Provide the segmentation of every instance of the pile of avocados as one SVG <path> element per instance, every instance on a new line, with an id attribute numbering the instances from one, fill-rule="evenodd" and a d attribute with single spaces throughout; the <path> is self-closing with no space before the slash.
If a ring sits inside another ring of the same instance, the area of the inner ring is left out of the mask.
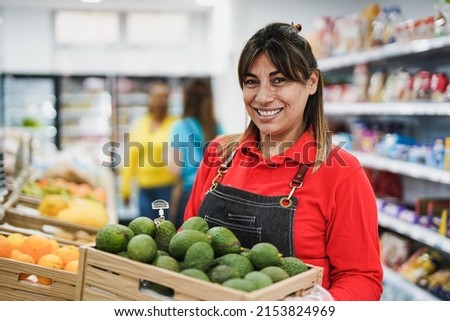
<path id="1" fill-rule="evenodd" d="M 207 222 L 201 217 L 193 217 L 185 221 L 178 231 L 172 222 L 167 220 L 157 225 L 154 221 L 146 217 L 138 217 L 130 222 L 127 226 L 119 224 L 110 224 L 100 229 L 96 235 L 96 249 L 119 255 L 137 261 L 154 265 L 160 268 L 180 273 L 203 281 L 217 283 L 227 287 L 248 292 L 254 291 L 306 271 L 310 268 L 301 260 L 295 257 L 283 257 L 272 243 L 263 242 L 256 244 L 251 248 L 242 248 L 239 240 L 231 230 L 223 226 L 209 227 Z M 146 282 L 146 286 L 161 294 L 169 296 L 173 294 L 171 289 L 152 282 Z"/>

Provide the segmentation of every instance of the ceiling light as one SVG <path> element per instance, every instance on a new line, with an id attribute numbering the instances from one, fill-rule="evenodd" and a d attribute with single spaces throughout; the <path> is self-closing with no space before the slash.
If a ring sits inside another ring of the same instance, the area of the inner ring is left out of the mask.
<path id="1" fill-rule="evenodd" d="M 81 2 L 86 3 L 100 3 L 103 1 L 101 0 L 81 0 Z"/>
<path id="2" fill-rule="evenodd" d="M 217 0 L 196 0 L 196 4 L 200 6 L 215 6 L 217 4 Z"/>

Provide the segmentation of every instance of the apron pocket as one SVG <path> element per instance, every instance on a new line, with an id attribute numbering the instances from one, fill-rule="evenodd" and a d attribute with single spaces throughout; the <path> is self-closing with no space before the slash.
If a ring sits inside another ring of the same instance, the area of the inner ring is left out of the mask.
<path id="1" fill-rule="evenodd" d="M 253 227 L 245 225 L 240 224 L 236 224 L 236 222 L 229 222 L 221 220 L 205 215 L 205 219 L 208 223 L 210 229 L 215 226 L 223 226 L 229 228 L 236 236 L 240 240 L 241 246 L 246 248 L 250 248 L 254 245 L 261 242 L 262 228 L 260 227 Z M 243 222 L 248 222 L 248 220 L 246 221 Z"/>

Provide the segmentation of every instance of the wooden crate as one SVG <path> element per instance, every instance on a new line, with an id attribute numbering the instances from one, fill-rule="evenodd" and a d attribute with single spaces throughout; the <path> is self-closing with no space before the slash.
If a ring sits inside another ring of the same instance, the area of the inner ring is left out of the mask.
<path id="1" fill-rule="evenodd" d="M 124 301 L 135 300 L 139 301 L 150 300 L 202 300 L 206 301 L 269 300 L 280 300 L 289 295 L 303 296 L 316 284 L 322 282 L 322 268 L 313 266 L 307 271 L 264 288 L 249 293 L 228 288 L 221 285 L 200 280 L 178 273 L 166 270 L 147 264 L 138 262 L 86 246 L 81 246 L 79 264 L 83 272 L 78 279 L 76 299 L 85 301 L 108 300 L 117 300 Z M 173 290 L 173 296 L 163 296 L 151 290 L 142 288 L 143 281 L 153 282 L 169 288 Z"/>
<path id="2" fill-rule="evenodd" d="M 40 203 L 40 199 L 38 198 L 18 194 L 13 200 L 10 200 L 9 205 L 3 209 L 3 215 L 0 219 L 0 223 L 7 223 L 14 227 L 38 231 L 50 235 L 52 230 L 62 230 L 66 232 L 73 233 L 80 231 L 86 232 L 94 237 L 98 230 L 98 228 L 88 226 L 64 221 L 60 219 L 47 216 L 44 216 L 26 211 L 19 206 L 24 206 L 32 209 L 36 209 Z M 87 243 L 85 242 L 73 241 L 56 237 L 54 237 L 58 241 L 60 241 L 79 246 Z"/>
<path id="3" fill-rule="evenodd" d="M 0 300 L 25 301 L 55 301 L 74 300 L 76 295 L 77 276 L 83 272 L 75 273 L 18 261 L 12 259 L 0 257 Z M 52 279 L 52 285 L 44 285 L 28 280 L 18 280 L 21 273 L 37 276 L 43 276 Z M 0 230 L 1 235 L 8 235 L 8 232 Z"/>

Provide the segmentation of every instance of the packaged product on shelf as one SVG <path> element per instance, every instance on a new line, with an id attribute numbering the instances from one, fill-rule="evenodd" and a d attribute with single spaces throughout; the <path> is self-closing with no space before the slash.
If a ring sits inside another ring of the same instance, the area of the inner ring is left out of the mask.
<path id="1" fill-rule="evenodd" d="M 382 68 L 378 68 L 371 76 L 370 78 L 368 90 L 368 100 L 372 102 L 378 102 L 382 101 L 382 97 L 383 89 L 385 85 L 387 74 L 386 70 Z"/>
<path id="2" fill-rule="evenodd" d="M 436 251 L 426 247 L 422 247 L 415 252 L 406 262 L 401 265 L 397 271 L 404 277 L 414 283 L 416 283 L 422 278 L 430 275 L 440 268 L 443 263 L 443 257 Z"/>
<path id="3" fill-rule="evenodd" d="M 431 79 L 430 89 L 431 91 L 431 101 L 436 102 L 444 102 L 446 99 L 446 91 L 449 84 L 449 80 L 446 74 L 441 72 L 437 72 L 432 74 Z"/>
<path id="4" fill-rule="evenodd" d="M 432 155 L 431 159 L 432 163 L 430 165 L 437 168 L 442 169 L 443 169 L 444 165 L 444 152 L 445 154 L 444 138 L 439 137 L 435 139 L 433 144 L 432 151 Z"/>
<path id="5" fill-rule="evenodd" d="M 403 264 L 407 260 L 411 253 L 411 241 L 401 237 L 389 232 L 384 232 L 381 236 L 380 240 L 381 244 L 381 257 L 383 264 L 395 270 Z"/>
<path id="6" fill-rule="evenodd" d="M 367 91 L 369 83 L 369 66 L 366 62 L 366 64 L 359 64 L 354 67 L 353 74 L 353 82 L 355 93 L 355 101 L 362 102 L 366 101 L 367 99 Z"/>
<path id="7" fill-rule="evenodd" d="M 445 137 L 444 144 L 445 149 L 444 150 L 444 162 L 443 166 L 444 170 L 449 171 L 450 171 L 450 137 Z"/>
<path id="8" fill-rule="evenodd" d="M 447 0 L 434 0 L 434 28 L 435 26 L 434 34 L 437 36 L 441 36 L 450 35 L 450 2 Z"/>
<path id="9" fill-rule="evenodd" d="M 422 278 L 418 281 L 418 285 L 419 285 L 440 299 L 444 301 L 450 301 L 450 268 L 442 269 L 437 271 L 426 277 Z"/>
<path id="10" fill-rule="evenodd" d="M 306 37 L 310 43 L 313 50 L 318 58 L 325 58 L 330 56 L 331 46 L 331 35 L 333 23 L 332 22 L 332 17 L 324 16 L 317 18 L 313 21 L 312 26 L 312 32 Z"/>
<path id="11" fill-rule="evenodd" d="M 414 77 L 413 90 L 413 98 L 417 100 L 430 100 L 431 98 L 431 77 L 432 73 L 430 71 L 426 70 L 421 70 L 416 73 Z"/>
<path id="12" fill-rule="evenodd" d="M 398 5 L 394 5 L 385 9 L 387 14 L 387 21 L 384 32 L 384 44 L 394 43 L 398 41 L 397 28 L 398 25 L 404 21 L 403 15 L 401 9 Z"/>

